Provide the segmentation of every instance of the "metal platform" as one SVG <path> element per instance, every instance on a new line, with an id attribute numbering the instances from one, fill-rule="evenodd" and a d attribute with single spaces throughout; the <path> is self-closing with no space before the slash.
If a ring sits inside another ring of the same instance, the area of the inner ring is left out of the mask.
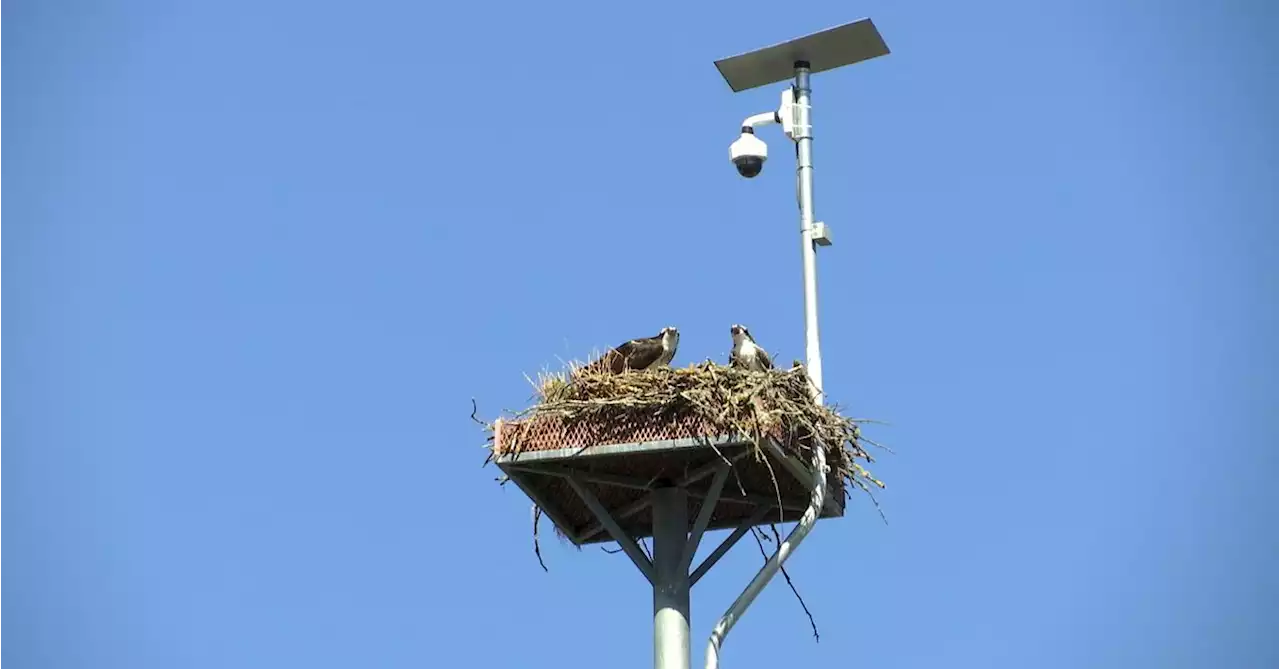
<path id="1" fill-rule="evenodd" d="M 615 533 L 634 539 L 653 536 L 654 521 L 652 503 L 654 490 L 673 487 L 685 490 L 685 518 L 698 519 L 707 499 L 714 501 L 702 530 L 735 528 L 741 537 L 754 525 L 798 520 L 810 502 L 810 466 L 789 455 L 774 441 L 767 439 L 758 455 L 751 440 L 729 435 L 707 436 L 708 428 L 685 419 L 652 420 L 645 424 L 601 424 L 545 417 L 530 421 L 500 422 L 495 426 L 495 462 L 525 492 L 576 546 L 613 541 Z M 820 518 L 843 517 L 845 505 L 842 482 L 834 472 L 828 478 L 829 493 Z"/>

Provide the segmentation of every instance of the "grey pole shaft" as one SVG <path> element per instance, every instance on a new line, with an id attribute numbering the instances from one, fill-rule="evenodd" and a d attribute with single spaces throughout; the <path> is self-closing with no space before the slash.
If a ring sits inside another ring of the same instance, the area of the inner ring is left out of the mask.
<path id="1" fill-rule="evenodd" d="M 811 104 L 810 98 L 809 67 L 808 62 L 800 61 L 795 64 L 796 107 L 795 128 L 795 138 L 797 150 L 797 196 L 800 213 L 804 291 L 806 354 L 806 367 L 814 389 L 815 401 L 822 403 L 823 374 L 819 338 L 817 300 L 816 255 L 815 245 L 811 234 L 814 221 Z"/>
<path id="2" fill-rule="evenodd" d="M 655 669 L 690 669 L 690 588 L 688 574 L 682 560 L 688 533 L 687 490 L 675 486 L 656 489 L 652 493 L 654 551 L 653 552 L 654 663 Z"/>

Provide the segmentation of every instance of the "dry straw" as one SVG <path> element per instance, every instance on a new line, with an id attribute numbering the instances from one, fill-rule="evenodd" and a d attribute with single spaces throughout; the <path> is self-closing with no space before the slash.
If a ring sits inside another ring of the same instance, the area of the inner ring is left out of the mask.
<path id="1" fill-rule="evenodd" d="M 762 372 L 734 369 L 707 361 L 677 369 L 663 368 L 614 374 L 571 363 L 567 372 L 540 374 L 532 383 L 537 393 L 537 403 L 511 417 L 516 421 L 529 421 L 544 417 L 603 425 L 692 420 L 709 426 L 707 437 L 736 434 L 759 443 L 762 438 L 771 437 L 785 450 L 805 462 L 811 462 L 813 444 L 825 444 L 827 463 L 845 484 L 846 495 L 854 488 L 870 494 L 873 488 L 885 487 L 864 465 L 875 462 L 866 446 L 880 446 L 862 435 L 861 425 L 872 421 L 842 416 L 838 407 L 818 404 L 811 399 L 809 380 L 802 365 Z M 505 451 L 520 452 L 519 437 L 504 445 Z"/>

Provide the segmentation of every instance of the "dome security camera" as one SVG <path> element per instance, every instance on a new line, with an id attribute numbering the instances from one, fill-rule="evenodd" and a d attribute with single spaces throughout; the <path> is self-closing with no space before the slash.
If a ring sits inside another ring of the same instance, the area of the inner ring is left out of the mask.
<path id="1" fill-rule="evenodd" d="M 767 145 L 754 135 L 753 129 L 749 126 L 743 126 L 741 136 L 730 145 L 730 158 L 740 175 L 745 178 L 752 178 L 760 174 L 767 156 Z"/>

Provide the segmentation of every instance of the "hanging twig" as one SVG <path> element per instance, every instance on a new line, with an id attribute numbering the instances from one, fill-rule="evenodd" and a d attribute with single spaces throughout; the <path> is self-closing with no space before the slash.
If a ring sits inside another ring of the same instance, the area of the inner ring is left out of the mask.
<path id="1" fill-rule="evenodd" d="M 540 552 L 538 530 L 539 522 L 542 512 L 539 506 L 535 503 L 533 506 L 533 546 L 535 555 L 540 565 L 545 572 L 549 571 L 544 563 Z"/>
<path id="2" fill-rule="evenodd" d="M 780 565 L 779 569 L 791 590 L 799 602 L 809 621 L 815 642 L 819 642 L 820 637 L 813 617 L 784 567 Z M 763 558 L 767 562 L 769 557 L 763 546 L 762 537 L 766 540 L 769 538 L 759 530 L 752 527 L 752 535 L 756 540 L 759 549 Z M 781 539 L 778 535 L 776 526 L 771 524 L 777 545 L 781 547 Z"/>

